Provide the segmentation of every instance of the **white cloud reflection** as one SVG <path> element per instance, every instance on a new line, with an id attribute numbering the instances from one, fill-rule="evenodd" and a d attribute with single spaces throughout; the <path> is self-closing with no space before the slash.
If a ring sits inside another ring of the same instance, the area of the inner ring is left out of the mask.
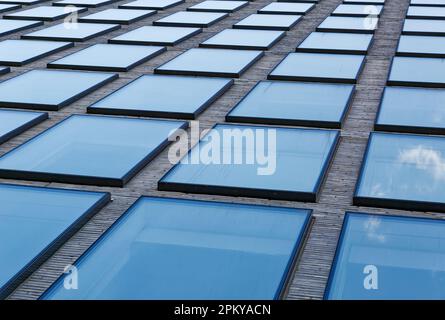
<path id="1" fill-rule="evenodd" d="M 423 146 L 419 145 L 414 148 L 406 149 L 400 152 L 399 157 L 399 161 L 403 164 L 409 164 L 414 165 L 418 169 L 426 171 L 432 175 L 435 180 L 445 180 L 445 160 L 442 156 L 440 152 Z"/>

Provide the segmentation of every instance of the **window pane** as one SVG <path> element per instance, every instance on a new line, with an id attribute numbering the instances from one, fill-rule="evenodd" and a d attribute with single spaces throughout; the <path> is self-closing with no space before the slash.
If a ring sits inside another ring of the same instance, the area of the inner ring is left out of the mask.
<path id="1" fill-rule="evenodd" d="M 248 122 L 268 124 L 295 125 L 340 128 L 350 102 L 354 88 L 353 85 L 332 84 L 287 82 L 261 81 L 227 116 L 227 121 L 240 122 Z"/>
<path id="2" fill-rule="evenodd" d="M 158 75 L 144 75 L 89 107 L 87 112 L 96 113 L 143 116 L 195 119 L 202 111 L 228 90 L 233 83 L 233 80 L 228 79 L 201 77 L 167 76 Z"/>
<path id="3" fill-rule="evenodd" d="M 225 12 L 229 13 L 234 12 L 248 5 L 248 1 L 222 1 L 218 0 L 218 1 L 207 0 L 197 4 L 191 7 L 187 8 L 188 11 L 193 11 L 216 12 Z"/>
<path id="4" fill-rule="evenodd" d="M 156 21 L 152 25 L 165 26 L 172 26 L 195 27 L 208 27 L 221 20 L 229 15 L 226 13 L 210 12 L 196 12 L 184 11 L 175 13 Z"/>
<path id="5" fill-rule="evenodd" d="M 166 146 L 168 137 L 176 130 L 185 126 L 186 122 L 158 120 L 151 120 L 83 115 L 73 115 L 0 158 L 0 177 L 57 182 L 117 186 L 122 186 L 128 181 L 159 152 Z"/>
<path id="6" fill-rule="evenodd" d="M 15 4 L 33 5 L 39 3 L 46 1 L 47 0 L 0 0 L 0 3 Z"/>
<path id="7" fill-rule="evenodd" d="M 372 133 L 371 135 L 354 199 L 354 203 L 359 205 L 382 206 L 412 210 L 428 211 L 441 209 L 441 212 L 445 207 L 445 182 L 443 170 L 444 165 L 443 154 L 445 154 L 445 138 L 436 136 L 428 136 L 385 133 Z"/>
<path id="8" fill-rule="evenodd" d="M 130 2 L 126 4 L 119 5 L 119 8 L 130 9 L 144 9 L 163 10 L 177 5 L 185 2 L 185 0 L 138 0 L 136 1 Z"/>
<path id="9" fill-rule="evenodd" d="M 413 36 L 403 35 L 400 37 L 399 44 L 397 50 L 397 55 L 408 56 L 430 57 L 434 57 L 445 58 L 445 37 L 421 36 Z"/>
<path id="10" fill-rule="evenodd" d="M 79 13 L 87 11 L 87 8 L 63 7 L 43 6 L 38 7 L 13 13 L 3 16 L 4 19 L 32 20 L 53 21 L 64 18 L 75 12 Z"/>
<path id="11" fill-rule="evenodd" d="M 123 9 L 109 9 L 79 18 L 79 22 L 102 23 L 128 24 L 130 24 L 148 17 L 153 15 L 157 12 L 153 10 L 145 10 Z"/>
<path id="12" fill-rule="evenodd" d="M 436 87 L 445 87 L 445 60 L 437 58 L 425 58 L 403 57 L 394 57 L 393 60 L 388 83 L 390 85 L 408 85 L 413 86 Z"/>
<path id="13" fill-rule="evenodd" d="M 203 31 L 199 28 L 173 27 L 149 26 L 144 26 L 123 34 L 115 38 L 109 40 L 109 43 L 122 44 L 159 45 L 163 45 L 170 46 L 175 45 Z"/>
<path id="14" fill-rule="evenodd" d="M 343 0 L 343 3 L 348 4 L 368 4 L 366 5 L 373 4 L 378 4 L 376 5 L 382 4 L 382 6 L 385 2 L 385 0 Z"/>
<path id="15" fill-rule="evenodd" d="M 361 70 L 364 60 L 364 56 L 360 55 L 326 54 L 308 53 L 291 53 L 269 74 L 268 78 L 272 80 L 294 80 L 313 81 L 336 82 L 355 83 Z"/>
<path id="16" fill-rule="evenodd" d="M 299 14 L 303 15 L 311 10 L 315 7 L 315 4 L 309 3 L 299 3 L 279 2 L 273 2 L 258 11 L 258 13 L 269 14 L 288 14 L 290 15 L 295 14 Z"/>
<path id="17" fill-rule="evenodd" d="M 347 213 L 340 240 L 334 267 L 330 277 L 330 284 L 326 293 L 327 299 L 355 299 L 376 300 L 445 299 L 445 271 L 443 262 L 445 258 L 445 221 L 440 220 L 393 216 L 387 216 L 358 213 Z M 378 289 L 366 289 L 363 283 L 368 283 L 366 279 L 367 275 L 376 276 Z M 365 270 L 367 266 L 372 266 L 371 273 Z"/>
<path id="18" fill-rule="evenodd" d="M 364 33 L 373 33 L 377 28 L 378 22 L 378 18 L 358 17 L 348 17 L 330 16 L 323 21 L 317 28 L 316 31 L 327 32 L 341 32 Z"/>
<path id="19" fill-rule="evenodd" d="M 65 41 L 85 41 L 112 31 L 119 29 L 120 25 L 110 24 L 82 23 L 76 23 L 66 22 L 24 35 L 21 37 L 24 39 L 37 39 L 42 40 Z"/>
<path id="20" fill-rule="evenodd" d="M 302 52 L 338 53 L 351 54 L 366 54 L 371 44 L 373 36 L 369 34 L 340 33 L 322 32 L 313 32 L 298 46 L 297 51 Z"/>
<path id="21" fill-rule="evenodd" d="M 198 193 L 230 195 L 315 202 L 320 185 L 338 140 L 338 130 L 320 130 L 293 128 L 263 127 L 240 125 L 227 125 L 219 124 L 200 142 L 198 147 L 194 147 L 185 159 L 166 174 L 159 183 L 159 190 L 165 190 Z M 255 155 L 262 152 L 269 155 L 268 164 L 262 165 L 255 161 Z M 208 159 L 205 153 L 211 150 L 212 158 Z M 260 140 L 255 147 L 255 139 Z M 261 141 L 264 145 L 261 151 Z M 295 178 L 289 180 L 290 175 Z M 236 137 L 231 140 L 230 136 Z M 267 139 L 271 141 L 264 142 Z"/>
<path id="22" fill-rule="evenodd" d="M 410 6 L 407 13 L 407 18 L 431 19 L 445 19 L 445 7 L 439 7 L 417 6 Z"/>
<path id="23" fill-rule="evenodd" d="M 193 48 L 155 69 L 155 73 L 187 75 L 200 75 L 226 77 L 238 77 L 252 65 L 263 56 L 264 52 L 260 51 L 232 50 L 226 49 L 215 49 Z"/>
<path id="24" fill-rule="evenodd" d="M 0 212 L 0 258 L 2 262 L 0 268 L 0 297 L 5 298 L 20 283 L 19 278 L 27 276 L 46 260 L 44 254 L 51 254 L 94 214 L 109 201 L 109 195 L 104 193 L 23 186 L 0 184 L 0 201 L 2 205 Z"/>
<path id="25" fill-rule="evenodd" d="M 411 35 L 420 35 L 445 36 L 445 20 L 439 20 L 417 19 L 405 19 L 402 34 Z"/>
<path id="26" fill-rule="evenodd" d="M 373 15 L 378 16 L 380 15 L 383 8 L 383 5 L 375 5 L 345 4 L 341 4 L 333 11 L 332 16 L 361 17 L 368 17 Z"/>
<path id="27" fill-rule="evenodd" d="M 226 29 L 217 34 L 199 45 L 202 47 L 215 48 L 238 49 L 265 50 L 269 49 L 282 38 L 285 36 L 285 32 L 281 31 L 265 30 Z"/>
<path id="28" fill-rule="evenodd" d="M 63 1 L 58 1 L 53 3 L 54 6 L 63 6 L 63 7 L 71 5 L 73 6 L 88 7 L 97 7 L 113 3 L 118 1 L 120 0 L 61 0 Z"/>
<path id="29" fill-rule="evenodd" d="M 0 19 L 0 36 L 4 36 L 12 33 L 21 31 L 27 29 L 32 28 L 43 25 L 43 21 L 32 21 L 14 20 L 10 20 Z"/>
<path id="30" fill-rule="evenodd" d="M 1 13 L 14 10 L 22 8 L 21 7 L 20 5 L 8 4 L 0 4 L 0 13 Z"/>
<path id="31" fill-rule="evenodd" d="M 7 107 L 46 110 L 57 110 L 79 99 L 100 87 L 116 79 L 117 74 L 95 72 L 97 73 L 92 73 L 77 71 L 41 70 L 32 70 L 0 83 L 0 107 Z"/>
<path id="32" fill-rule="evenodd" d="M 0 110 L 0 143 L 3 143 L 8 140 L 22 133 L 33 126 L 43 121 L 48 118 L 48 114 L 44 113 L 30 112 L 6 110 Z"/>
<path id="33" fill-rule="evenodd" d="M 240 29 L 253 29 L 276 30 L 281 30 L 285 31 L 290 29 L 297 24 L 301 17 L 300 15 L 269 14 L 253 14 L 233 25 L 233 28 Z"/>
<path id="34" fill-rule="evenodd" d="M 421 133 L 445 134 L 445 109 L 442 102 L 445 101 L 445 90 L 439 89 L 414 88 L 392 87 L 386 87 L 384 93 L 382 102 L 376 123 L 376 129 L 385 131 L 389 130 L 391 131 Z"/>
<path id="35" fill-rule="evenodd" d="M 307 210 L 285 208 L 160 198 L 142 197 L 75 264 L 81 276 L 78 290 L 64 290 L 62 276 L 40 299 L 259 299 L 274 299 L 278 298 L 296 253 L 301 245 L 311 212 Z"/>
<path id="36" fill-rule="evenodd" d="M 427 6 L 425 5 L 432 6 L 445 6 L 445 0 L 411 0 L 410 3 L 410 5 L 414 5 L 416 6 L 420 5 Z"/>
<path id="37" fill-rule="evenodd" d="M 56 53 L 73 46 L 73 43 L 61 42 L 26 40 L 5 40 L 0 43 L 0 65 L 18 66 L 22 66 L 43 57 Z"/>
<path id="38" fill-rule="evenodd" d="M 48 65 L 49 68 L 58 68 L 69 69 L 86 70 L 107 71 L 126 72 L 140 64 L 145 62 L 154 57 L 164 52 L 167 48 L 156 46 L 140 46 L 128 45 L 106 44 L 97 44 L 50 63 Z"/>

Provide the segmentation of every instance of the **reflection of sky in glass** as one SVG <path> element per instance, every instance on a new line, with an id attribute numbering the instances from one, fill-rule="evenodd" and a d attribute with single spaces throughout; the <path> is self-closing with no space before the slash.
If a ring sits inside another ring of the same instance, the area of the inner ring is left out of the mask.
<path id="1" fill-rule="evenodd" d="M 373 133 L 368 152 L 357 195 L 363 197 L 371 197 L 420 201 L 439 202 L 445 202 L 445 155 L 445 139 L 441 137 L 434 137 L 398 134 Z"/>
<path id="2" fill-rule="evenodd" d="M 345 222 L 342 239 L 339 245 L 335 267 L 326 297 L 330 299 L 445 299 L 445 221 L 429 219 L 422 219 L 403 217 L 369 215 L 361 213 L 349 213 Z M 364 274 L 364 268 L 370 265 L 375 266 L 377 271 L 377 290 L 366 290 L 363 283 L 368 273 Z"/>

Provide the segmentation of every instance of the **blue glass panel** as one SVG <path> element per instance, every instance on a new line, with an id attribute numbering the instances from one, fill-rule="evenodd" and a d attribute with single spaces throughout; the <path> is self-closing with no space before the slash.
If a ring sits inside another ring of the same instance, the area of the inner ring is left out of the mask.
<path id="1" fill-rule="evenodd" d="M 0 4 L 0 13 L 1 13 L 14 10 L 22 8 L 21 7 L 20 5 L 10 4 Z"/>
<path id="2" fill-rule="evenodd" d="M 10 68 L 8 67 L 0 67 L 0 75 L 2 75 L 10 72 Z"/>
<path id="3" fill-rule="evenodd" d="M 229 15 L 227 13 L 211 12 L 200 12 L 180 11 L 182 12 L 177 12 L 153 22 L 153 25 L 166 26 L 172 26 L 195 27 L 208 27 L 217 22 L 223 19 Z"/>
<path id="4" fill-rule="evenodd" d="M 47 0 L 0 0 L 0 3 L 15 4 L 31 5 L 46 1 Z"/>
<path id="5" fill-rule="evenodd" d="M 379 113 L 376 122 L 376 128 L 383 130 L 430 133 L 445 133 L 445 110 L 443 103 L 445 100 L 445 90 L 441 89 L 411 88 L 395 87 L 387 87 L 385 89 Z"/>
<path id="6" fill-rule="evenodd" d="M 258 13 L 269 14 L 288 14 L 290 15 L 295 14 L 299 14 L 303 15 L 311 10 L 316 6 L 312 3 L 301 3 L 279 2 L 274 2 L 257 11 Z"/>
<path id="7" fill-rule="evenodd" d="M 266 50 L 273 46 L 273 45 L 286 35 L 284 31 L 263 30 L 233 29 L 225 29 L 219 33 L 204 42 L 199 46 L 204 47 L 216 48 L 239 49 Z M 223 2 L 222 0 L 217 2 Z"/>
<path id="8" fill-rule="evenodd" d="M 264 53 L 260 51 L 232 50 L 228 49 L 215 49 L 193 48 L 155 69 L 155 73 L 173 74 L 196 75 L 218 76 L 225 77 L 238 77 L 253 64 L 262 57 Z"/>
<path id="9" fill-rule="evenodd" d="M 143 63 L 165 51 L 165 47 L 153 46 L 140 46 L 130 45 L 108 44 L 97 44 L 87 48 L 50 63 L 48 65 L 49 68 L 60 68 L 86 70 L 109 71 L 128 71 L 140 64 Z"/>
<path id="10" fill-rule="evenodd" d="M 367 34 L 342 33 L 322 32 L 313 32 L 298 46 L 297 51 L 304 52 L 336 53 L 355 54 L 366 54 L 372 42 L 373 35 Z"/>
<path id="11" fill-rule="evenodd" d="M 119 8 L 138 9 L 144 9 L 163 10 L 177 5 L 185 2 L 185 0 L 138 0 L 136 1 L 130 2 L 126 4 L 120 5 Z"/>
<path id="12" fill-rule="evenodd" d="M 295 15 L 273 14 L 253 14 L 233 25 L 233 28 L 242 29 L 253 29 L 276 30 L 284 30 L 282 31 L 290 30 L 293 26 L 297 24 L 301 17 L 301 15 Z"/>
<path id="13" fill-rule="evenodd" d="M 78 71 L 38 70 L 32 70 L 0 83 L 0 107 L 17 107 L 30 109 L 51 110 L 57 110 L 79 99 L 94 90 L 108 83 L 117 78 L 117 74 L 97 72 L 93 73 Z"/>
<path id="14" fill-rule="evenodd" d="M 0 42 L 0 65 L 20 66 L 29 63 L 38 59 L 66 49 L 72 47 L 74 43 L 46 41 L 26 40 L 7 40 Z"/>
<path id="15" fill-rule="evenodd" d="M 269 74 L 268 78 L 275 80 L 294 80 L 317 81 L 355 83 L 361 70 L 364 60 L 364 56 L 360 55 L 330 54 L 306 53 L 296 52 L 298 53 L 291 53 Z"/>
<path id="16" fill-rule="evenodd" d="M 76 228 L 80 227 L 89 217 L 100 209 L 109 199 L 109 195 L 104 193 L 22 186 L 0 184 L 0 201 L 2 208 L 0 215 L 0 259 L 2 262 L 0 266 L 0 297 L 4 298 L 19 283 L 16 283 L 19 277 L 27 276 L 45 260 L 44 254 L 51 254 L 66 240 L 74 233 Z"/>
<path id="17" fill-rule="evenodd" d="M 441 220 L 426 219 L 396 216 L 387 216 L 358 213 L 347 213 L 341 236 L 333 270 L 331 271 L 330 284 L 326 293 L 326 299 L 352 299 L 379 300 L 416 299 L 445 299 L 445 270 L 444 266 L 445 246 L 445 221 Z"/>
<path id="18" fill-rule="evenodd" d="M 333 11 L 332 16 L 342 16 L 361 17 L 378 16 L 380 15 L 383 8 L 382 5 L 348 4 L 341 4 Z"/>
<path id="19" fill-rule="evenodd" d="M 413 35 L 430 35 L 445 36 L 445 20 L 439 20 L 417 19 L 405 19 L 404 25 L 403 27 L 402 34 Z"/>
<path id="20" fill-rule="evenodd" d="M 29 128 L 43 121 L 48 118 L 48 114 L 46 113 L 29 112 L 8 110 L 0 110 L 0 144 L 15 136 L 23 132 Z"/>
<path id="21" fill-rule="evenodd" d="M 445 58 L 445 37 L 433 36 L 417 36 L 403 35 L 400 37 L 399 44 L 397 50 L 397 55 L 409 56 L 430 57 L 438 57 Z"/>
<path id="22" fill-rule="evenodd" d="M 128 24 L 138 21 L 153 15 L 157 12 L 154 10 L 148 10 L 126 9 L 114 9 L 112 8 L 79 18 L 79 22 L 103 23 L 107 23 Z"/>
<path id="23" fill-rule="evenodd" d="M 394 57 L 388 81 L 388 84 L 393 85 L 409 85 L 420 86 L 441 87 L 445 87 L 445 59 L 435 58 L 398 57 Z"/>
<path id="24" fill-rule="evenodd" d="M 339 128 L 349 105 L 354 87 L 353 85 L 332 84 L 289 82 L 262 81 L 231 111 L 227 117 L 228 121 L 241 122 L 251 122 L 269 124 L 298 125 L 321 126 Z"/>
<path id="25" fill-rule="evenodd" d="M 327 167 L 334 151 L 338 138 L 338 131 L 332 130 L 318 130 L 294 128 L 264 127 L 219 124 L 194 148 L 182 162 L 177 165 L 164 176 L 159 183 L 159 189 L 164 190 L 174 190 L 188 192 L 205 193 L 293 200 L 316 201 L 316 196 Z M 260 154 L 267 155 L 267 159 L 261 159 Z"/>
<path id="26" fill-rule="evenodd" d="M 119 29 L 120 25 L 110 24 L 86 23 L 76 23 L 66 22 L 64 23 L 48 27 L 44 29 L 27 34 L 22 36 L 23 39 L 38 39 L 42 40 L 65 41 L 84 41 L 109 32 Z"/>
<path id="27" fill-rule="evenodd" d="M 97 7 L 113 3 L 118 1 L 120 0 L 61 0 L 63 1 L 58 1 L 53 3 L 54 6 L 60 6 L 64 7 L 69 6 L 92 7 Z"/>
<path id="28" fill-rule="evenodd" d="M 238 10 L 248 5 L 248 1 L 219 1 L 207 0 L 186 9 L 189 11 L 194 11 L 215 12 L 233 12 Z"/>
<path id="29" fill-rule="evenodd" d="M 125 118 L 82 115 L 73 115 L 0 158 L 0 177 L 26 177 L 26 179 L 102 185 L 122 186 L 129 180 L 161 150 L 166 146 L 168 137 L 180 128 L 185 127 L 186 123 L 178 121 L 148 120 L 133 118 Z"/>
<path id="30" fill-rule="evenodd" d="M 301 244 L 310 215 L 310 210 L 185 200 L 162 198 L 142 197 L 91 248 L 75 264 L 80 275 L 78 290 L 65 290 L 63 285 L 64 277 L 60 278 L 40 299 L 70 299 L 271 299 L 278 298 L 295 255 Z"/>
<path id="31" fill-rule="evenodd" d="M 445 7 L 440 7 L 418 6 L 410 6 L 407 13 L 407 18 L 429 19 L 445 19 Z"/>
<path id="32" fill-rule="evenodd" d="M 445 0 L 411 0 L 410 3 L 410 5 L 421 6 L 445 6 Z"/>
<path id="33" fill-rule="evenodd" d="M 156 75 L 144 75 L 89 107 L 87 112 L 100 113 L 141 116 L 178 117 L 193 119 L 209 105 L 233 85 L 233 80 L 228 79 L 201 77 L 170 76 Z"/>
<path id="34" fill-rule="evenodd" d="M 364 33 L 374 33 L 377 27 L 378 23 L 378 18 L 358 17 L 350 17 L 334 16 L 330 16 L 323 21 L 317 28 L 317 31 L 328 32 L 341 32 Z"/>
<path id="35" fill-rule="evenodd" d="M 147 26 L 144 26 L 128 32 L 109 40 L 109 43 L 124 44 L 156 45 L 175 45 L 203 31 L 199 28 L 177 27 L 148 26 Z"/>
<path id="36" fill-rule="evenodd" d="M 382 6 L 385 2 L 385 0 L 343 0 L 343 3 L 348 4 L 378 4 L 376 5 L 382 4 Z"/>
<path id="37" fill-rule="evenodd" d="M 73 13 L 79 13 L 87 11 L 87 8 L 66 7 L 60 8 L 62 7 L 46 6 L 37 7 L 21 11 L 9 14 L 2 17 L 6 19 L 33 20 L 54 21 L 68 16 Z"/>
<path id="38" fill-rule="evenodd" d="M 4 36 L 9 34 L 27 29 L 39 26 L 43 24 L 43 22 L 41 21 L 30 21 L 14 20 L 10 20 L 0 19 L 0 36 Z"/>
<path id="39" fill-rule="evenodd" d="M 368 150 L 363 162 L 362 170 L 356 191 L 354 203 L 367 203 L 373 206 L 384 205 L 403 209 L 407 206 L 411 210 L 421 209 L 428 210 L 435 210 L 445 203 L 445 195 L 443 191 L 445 187 L 444 171 L 445 137 L 384 133 L 372 133 L 368 145 Z M 440 204 L 434 207 L 434 203 Z"/>

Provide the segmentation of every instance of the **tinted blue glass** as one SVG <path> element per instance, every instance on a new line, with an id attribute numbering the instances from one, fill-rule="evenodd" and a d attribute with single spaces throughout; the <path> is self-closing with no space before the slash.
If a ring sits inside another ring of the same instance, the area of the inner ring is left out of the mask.
<path id="1" fill-rule="evenodd" d="M 406 19 L 404 23 L 402 34 L 422 35 L 445 35 L 445 21 L 441 20 L 417 19 Z"/>
<path id="2" fill-rule="evenodd" d="M 64 7 L 45 6 L 37 7 L 21 11 L 5 15 L 4 18 L 7 19 L 33 20 L 40 20 L 51 21 L 63 18 L 75 12 L 79 13 L 87 10 L 86 8 Z"/>
<path id="3" fill-rule="evenodd" d="M 410 3 L 412 5 L 416 5 L 416 6 L 420 5 L 437 6 L 445 6 L 445 0 L 411 0 Z"/>
<path id="4" fill-rule="evenodd" d="M 445 271 L 443 262 L 445 253 L 445 221 L 394 216 L 383 216 L 359 213 L 347 213 L 341 239 L 336 257 L 335 271 L 331 275 L 331 282 L 326 297 L 330 299 L 390 299 L 445 299 Z M 370 265 L 375 267 L 373 274 L 377 276 L 378 289 L 365 289 L 364 284 L 368 272 L 364 273 L 365 267 Z"/>
<path id="5" fill-rule="evenodd" d="M 30 21 L 14 20 L 10 20 L 0 19 L 0 36 L 4 36 L 8 34 L 35 27 L 39 26 L 43 24 L 43 22 L 39 21 Z"/>
<path id="6" fill-rule="evenodd" d="M 1 13 L 13 10 L 19 9 L 21 7 L 20 5 L 8 4 L 0 4 L 0 13 Z"/>
<path id="7" fill-rule="evenodd" d="M 399 44 L 397 50 L 397 54 L 402 55 L 422 56 L 429 57 L 445 57 L 445 37 L 433 36 L 417 36 L 403 35 L 400 37 Z"/>
<path id="8" fill-rule="evenodd" d="M 240 9 L 245 6 L 248 5 L 248 1 L 219 1 L 207 0 L 188 8 L 187 10 L 192 11 L 199 11 L 220 12 L 233 12 Z"/>
<path id="9" fill-rule="evenodd" d="M 415 132 L 417 128 L 440 128 L 445 129 L 445 109 L 442 104 L 445 100 L 445 90 L 439 89 L 388 87 L 385 90 L 376 124 L 383 126 L 393 126 L 412 127 L 411 131 Z"/>
<path id="10" fill-rule="evenodd" d="M 0 110 L 0 143 L 2 143 L 8 139 L 22 132 L 28 128 L 42 121 L 47 118 L 47 113 L 28 112 L 8 110 Z"/>
<path id="11" fill-rule="evenodd" d="M 7 107 L 17 107 L 35 109 L 43 109 L 56 110 L 80 98 L 95 89 L 115 79 L 117 75 L 109 73 L 100 73 L 102 72 L 91 73 L 79 71 L 37 70 L 33 70 L 0 83 L 0 106 Z"/>
<path id="12" fill-rule="evenodd" d="M 175 27 L 149 26 L 144 26 L 139 28 L 123 34 L 108 41 L 111 43 L 128 44 L 159 45 L 174 45 L 191 37 L 201 32 L 201 28 Z"/>
<path id="13" fill-rule="evenodd" d="M 355 196 L 377 199 L 395 199 L 400 200 L 445 203 L 445 195 L 443 191 L 445 187 L 444 171 L 445 137 L 397 134 L 373 133 L 370 138 L 367 155 L 363 165 L 363 169 Z"/>
<path id="14" fill-rule="evenodd" d="M 50 63 L 49 62 L 48 67 L 90 70 L 127 71 L 136 66 L 165 51 L 165 47 L 153 46 L 139 46 L 131 45 L 109 44 L 97 44 L 87 48 Z"/>
<path id="15" fill-rule="evenodd" d="M 334 16 L 330 16 L 323 21 L 317 28 L 317 31 L 332 32 L 348 32 L 369 33 L 373 33 L 377 27 L 378 23 L 378 18 L 358 17 L 350 17 Z"/>
<path id="16" fill-rule="evenodd" d="M 358 53 L 365 54 L 370 46 L 373 36 L 369 34 L 340 33 L 325 32 L 312 32 L 297 48 L 298 51 L 315 52 L 326 52 L 349 53 Z"/>
<path id="17" fill-rule="evenodd" d="M 37 59 L 60 51 L 70 47 L 73 45 L 72 43 L 47 41 L 25 40 L 6 40 L 1 42 L 0 43 L 0 64 L 6 65 L 19 66 L 33 61 Z"/>
<path id="18" fill-rule="evenodd" d="M 142 197 L 107 233 L 75 264 L 81 276 L 78 290 L 64 290 L 62 277 L 43 295 L 41 299 L 272 299 L 277 298 L 296 250 L 301 242 L 310 213 L 308 210 L 184 200 Z"/>
<path id="19" fill-rule="evenodd" d="M 320 81 L 331 81 L 355 83 L 364 61 L 364 56 L 360 55 L 330 54 L 306 53 L 297 52 L 289 54 L 269 75 L 269 79 L 278 79 Z"/>
<path id="20" fill-rule="evenodd" d="M 427 18 L 440 19 L 445 19 L 445 8 L 441 7 L 418 6 L 410 6 L 407 13 L 407 17 L 410 18 L 416 18 L 423 19 Z"/>
<path id="21" fill-rule="evenodd" d="M 228 90 L 233 81 L 228 79 L 201 77 L 167 76 L 159 75 L 144 75 L 89 107 L 88 112 L 113 113 L 147 116 L 154 116 L 158 115 L 171 117 L 180 116 L 187 118 L 193 118 L 214 100 Z"/>
<path id="22" fill-rule="evenodd" d="M 350 4 L 384 4 L 385 2 L 385 0 L 343 0 L 343 3 Z"/>
<path id="23" fill-rule="evenodd" d="M 110 23 L 128 24 L 142 19 L 151 16 L 157 12 L 154 10 L 116 9 L 108 9 L 103 11 L 102 11 L 86 16 L 79 18 L 79 22 L 87 22 Z"/>
<path id="24" fill-rule="evenodd" d="M 279 2 L 273 2 L 258 11 L 258 13 L 270 14 L 303 14 L 303 15 L 315 7 L 315 4 L 309 3 L 299 3 Z"/>
<path id="25" fill-rule="evenodd" d="M 269 198 L 280 197 L 280 193 L 287 192 L 296 197 L 295 193 L 303 192 L 312 195 L 318 190 L 320 178 L 324 175 L 325 167 L 329 161 L 333 147 L 336 143 L 338 136 L 338 132 L 333 130 L 317 130 L 293 128 L 263 127 L 232 125 L 221 125 L 216 126 L 185 158 L 161 179 L 161 187 L 166 187 L 170 190 L 177 189 L 178 184 L 186 186 L 188 192 L 202 192 L 209 193 L 213 187 L 218 188 L 215 192 L 224 194 L 234 188 L 242 189 L 236 195 L 242 195 L 251 190 L 255 190 L 254 194 L 248 195 L 264 197 L 265 192 Z M 266 166 L 255 160 L 255 155 L 262 151 L 261 145 L 255 145 L 254 139 L 264 142 L 264 154 L 268 154 L 270 158 Z M 230 140 L 230 134 L 236 138 Z M 245 140 L 237 141 L 245 136 Z"/>
<path id="26" fill-rule="evenodd" d="M 161 10 L 169 8 L 177 5 L 184 2 L 184 0 L 139 0 L 131 2 L 130 2 L 126 4 L 120 5 L 119 8 L 140 9 L 148 9 Z"/>
<path id="27" fill-rule="evenodd" d="M 62 7 L 73 5 L 71 6 L 90 7 L 96 7 L 108 4 L 119 1 L 117 0 L 61 0 L 63 1 L 58 1 L 53 3 L 54 6 L 64 6 Z"/>
<path id="28" fill-rule="evenodd" d="M 333 11 L 332 15 L 337 16 L 360 16 L 367 17 L 371 15 L 376 15 L 376 16 L 380 15 L 383 8 L 383 6 L 381 5 L 374 5 L 354 4 L 341 4 Z"/>
<path id="29" fill-rule="evenodd" d="M 38 173 L 47 173 L 50 180 L 54 174 L 110 179 L 112 183 L 116 181 L 121 184 L 126 182 L 128 173 L 147 157 L 157 151 L 166 141 L 170 134 L 186 124 L 184 122 L 176 121 L 147 120 L 132 118 L 124 118 L 95 116 L 75 115 L 68 118 L 0 158 L 0 171 L 13 170 L 21 172 L 29 172 L 30 177 Z"/>
<path id="30" fill-rule="evenodd" d="M 317 125 L 321 123 L 325 125 L 339 127 L 345 113 L 354 88 L 352 85 L 311 83 L 262 81 L 229 113 L 228 117 L 232 119 L 241 120 L 248 123 L 251 118 L 256 122 L 264 123 L 303 124 L 310 124 Z"/>
<path id="31" fill-rule="evenodd" d="M 39 256 L 41 252 L 54 242 L 61 234 L 67 231 L 74 223 L 105 198 L 106 194 L 102 193 L 68 190 L 7 185 L 1 184 L 0 189 L 0 201 L 2 205 L 0 212 L 0 256 L 1 263 L 0 270 L 0 293 L 7 283 L 26 266 Z"/>
<path id="32" fill-rule="evenodd" d="M 259 51 L 232 50 L 226 49 L 214 49 L 194 48 L 189 50 L 170 61 L 155 69 L 155 72 L 160 73 L 186 74 L 191 75 L 207 75 L 224 76 L 237 77 L 255 62 L 262 57 L 263 52 Z"/>
<path id="33" fill-rule="evenodd" d="M 227 13 L 211 12 L 200 12 L 180 11 L 182 12 L 177 12 L 153 22 L 154 25 L 168 26 L 203 27 L 207 27 L 221 20 L 227 16 Z"/>
<path id="34" fill-rule="evenodd" d="M 398 57 L 394 57 L 388 81 L 391 84 L 410 84 L 428 86 L 436 86 L 440 87 L 445 86 L 445 59 L 435 58 Z"/>
<path id="35" fill-rule="evenodd" d="M 46 1 L 44 0 L 0 0 L 0 3 L 17 4 L 32 5 L 38 3 Z"/>
<path id="36" fill-rule="evenodd" d="M 268 49 L 280 39 L 285 36 L 285 32 L 281 31 L 264 30 L 225 29 L 201 44 L 202 47 L 231 48 L 236 49 L 236 48 L 255 49 L 257 50 Z M 217 2 L 223 2 L 222 0 Z"/>
<path id="37" fill-rule="evenodd" d="M 22 36 L 22 38 L 27 39 L 57 40 L 66 41 L 84 41 L 97 36 L 119 29 L 120 25 L 110 24 L 86 23 L 75 23 L 67 22 L 60 24 L 56 25 L 37 31 Z"/>
<path id="38" fill-rule="evenodd" d="M 235 24 L 232 28 L 247 29 L 261 29 L 284 30 L 289 30 L 300 20 L 301 16 L 299 15 L 270 14 L 252 14 Z"/>

